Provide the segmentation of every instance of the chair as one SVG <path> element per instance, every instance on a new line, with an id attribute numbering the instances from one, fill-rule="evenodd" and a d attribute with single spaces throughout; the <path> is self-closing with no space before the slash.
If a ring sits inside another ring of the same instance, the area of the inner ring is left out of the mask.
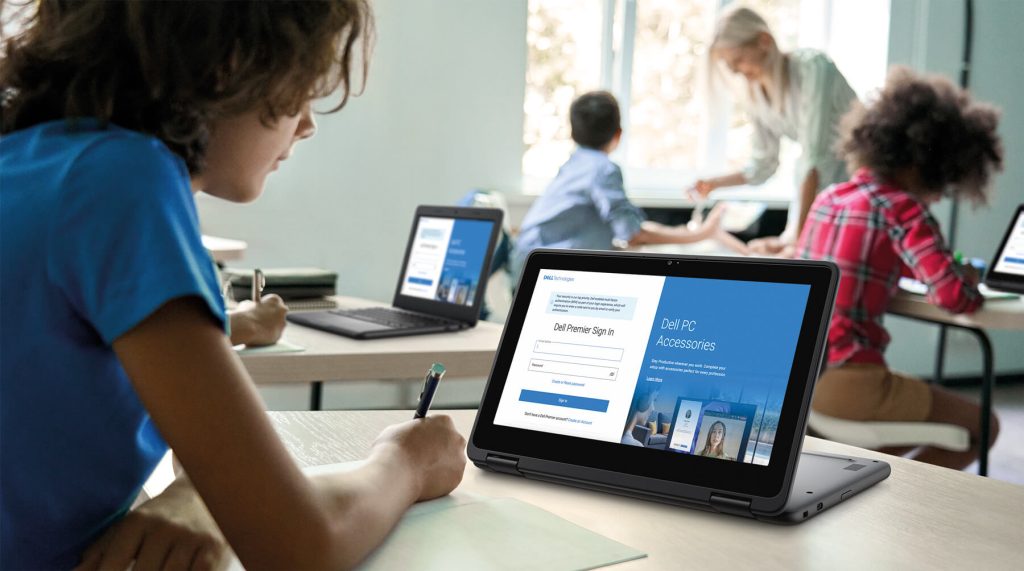
<path id="1" fill-rule="evenodd" d="M 864 448 L 873 449 L 888 447 L 919 446 L 933 446 L 953 451 L 961 452 L 970 449 L 970 436 L 967 429 L 957 425 L 928 422 L 856 421 L 836 418 L 811 411 L 808 420 L 808 428 L 814 434 L 830 440 Z"/>

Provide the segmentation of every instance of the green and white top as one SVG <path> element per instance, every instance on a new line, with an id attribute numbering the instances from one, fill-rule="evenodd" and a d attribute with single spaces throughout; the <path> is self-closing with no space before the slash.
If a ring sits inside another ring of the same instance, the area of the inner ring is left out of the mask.
<path id="1" fill-rule="evenodd" d="M 834 151 L 840 118 L 847 112 L 857 96 L 831 59 L 822 52 L 810 49 L 799 49 L 787 54 L 788 77 L 785 93 L 780 104 L 769 101 L 761 89 L 752 89 L 748 111 L 753 122 L 752 155 L 747 166 L 742 171 L 749 184 L 758 185 L 774 174 L 779 165 L 780 138 L 785 136 L 799 143 L 803 149 L 795 170 L 795 195 L 790 207 L 785 236 L 795 240 L 800 208 L 799 188 L 811 168 L 818 171 L 818 190 L 848 179 L 844 161 Z"/>

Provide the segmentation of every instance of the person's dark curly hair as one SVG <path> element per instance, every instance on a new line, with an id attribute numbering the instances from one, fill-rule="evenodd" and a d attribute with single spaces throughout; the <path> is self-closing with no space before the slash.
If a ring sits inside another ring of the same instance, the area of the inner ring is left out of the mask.
<path id="1" fill-rule="evenodd" d="M 613 95 L 606 91 L 594 91 L 583 94 L 570 105 L 570 113 L 571 137 L 579 146 L 595 149 L 601 149 L 609 143 L 621 129 L 621 122 L 620 111 L 617 101 Z"/>
<path id="2" fill-rule="evenodd" d="M 21 12 L 37 4 L 22 31 L 4 42 L 4 54 L 0 62 L 0 132 L 5 134 L 47 121 L 88 117 L 155 136 L 185 160 L 191 174 L 201 173 L 212 120 L 262 107 L 263 122 L 270 124 L 278 117 L 297 114 L 311 98 L 327 96 L 341 86 L 343 95 L 331 112 L 344 106 L 352 89 L 351 78 L 357 49 L 362 48 L 361 71 L 365 80 L 368 48 L 373 34 L 373 16 L 366 0 L 276 1 L 240 1 L 40 0 L 26 3 Z"/>
<path id="3" fill-rule="evenodd" d="M 968 94 L 943 77 L 918 75 L 906 68 L 896 67 L 890 72 L 885 85 L 874 101 L 867 106 L 857 105 L 841 120 L 837 151 L 846 158 L 851 170 L 865 166 L 882 180 L 890 180 L 904 172 L 916 172 L 921 187 L 928 193 L 942 193 L 948 191 L 977 203 L 983 203 L 992 173 L 1002 169 L 1002 143 L 997 133 L 998 111 L 992 106 L 972 101 Z"/>

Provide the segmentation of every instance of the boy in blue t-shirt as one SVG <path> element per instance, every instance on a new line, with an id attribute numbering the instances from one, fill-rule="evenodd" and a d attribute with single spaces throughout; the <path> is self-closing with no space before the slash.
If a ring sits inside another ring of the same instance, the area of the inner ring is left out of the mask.
<path id="1" fill-rule="evenodd" d="M 258 199 L 271 172 L 316 130 L 310 102 L 341 89 L 344 105 L 353 71 L 359 69 L 357 41 L 373 31 L 367 0 L 317 2 L 64 2 L 43 0 L 32 4 L 22 32 L 6 39 L 0 72 L 0 324 L 0 569 L 213 569 L 228 545 L 247 569 L 352 568 L 380 544 L 410 504 L 447 494 L 459 484 L 465 467 L 465 443 L 449 418 L 439 414 L 389 427 L 374 442 L 363 465 L 345 473 L 305 477 L 280 440 L 225 331 L 226 315 L 212 261 L 202 245 L 194 197 L 198 191 L 234 203 Z M 170 446 L 188 474 L 159 495 L 129 512 L 141 486 Z"/>
<path id="2" fill-rule="evenodd" d="M 619 107 L 613 95 L 604 91 L 587 92 L 574 101 L 570 109 L 571 136 L 579 147 L 561 168 L 542 196 L 535 201 L 522 222 L 512 262 L 514 273 L 518 275 L 529 253 L 536 248 L 607 249 L 631 247 L 645 244 L 692 243 L 711 237 L 716 233 L 722 212 L 721 207 L 716 207 L 702 223 L 695 224 L 692 229 L 685 225 L 671 227 L 647 220 L 642 210 L 631 203 L 625 193 L 621 169 L 608 157 L 619 145 L 622 132 Z"/>

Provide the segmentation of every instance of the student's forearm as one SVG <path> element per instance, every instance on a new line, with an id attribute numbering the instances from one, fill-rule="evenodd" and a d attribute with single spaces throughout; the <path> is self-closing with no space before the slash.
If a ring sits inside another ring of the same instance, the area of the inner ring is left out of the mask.
<path id="1" fill-rule="evenodd" d="M 401 466 L 401 461 L 374 458 L 350 483 L 325 489 L 312 485 L 296 466 L 267 419 L 258 395 L 220 330 L 211 323 L 204 305 L 190 298 L 170 302 L 137 327 L 114 342 L 115 350 L 157 427 L 185 466 L 190 478 L 238 557 L 248 569 L 336 568 L 359 561 L 375 544 L 358 545 L 345 534 L 379 538 L 393 525 L 415 488 L 409 480 L 417 475 L 409 469 L 388 471 L 384 467 Z M 369 514 L 370 521 L 363 530 L 349 529 L 353 523 L 339 521 L 332 513 L 346 510 Z M 378 486 L 372 500 L 358 495 L 374 485 Z M 395 493 L 387 487 L 391 480 L 395 481 Z"/>
<path id="2" fill-rule="evenodd" d="M 816 196 L 819 185 L 819 175 L 817 169 L 811 168 L 808 172 L 801 184 L 799 198 L 800 202 L 799 207 L 799 214 L 796 237 L 797 239 L 802 232 L 804 225 L 812 204 Z"/>
<path id="3" fill-rule="evenodd" d="M 333 552 L 329 560 L 336 566 L 346 569 L 356 567 L 376 546 L 380 545 L 408 507 L 416 501 L 420 494 L 419 485 L 415 476 L 417 467 L 394 446 L 384 449 L 377 449 L 364 466 L 344 474 L 315 477 L 314 482 L 326 498 L 332 524 Z"/>
<path id="4" fill-rule="evenodd" d="M 234 345 L 246 344 L 251 337 L 253 332 L 252 324 L 251 320 L 246 319 L 245 316 L 236 311 L 228 312 L 230 336 L 230 342 Z"/>

